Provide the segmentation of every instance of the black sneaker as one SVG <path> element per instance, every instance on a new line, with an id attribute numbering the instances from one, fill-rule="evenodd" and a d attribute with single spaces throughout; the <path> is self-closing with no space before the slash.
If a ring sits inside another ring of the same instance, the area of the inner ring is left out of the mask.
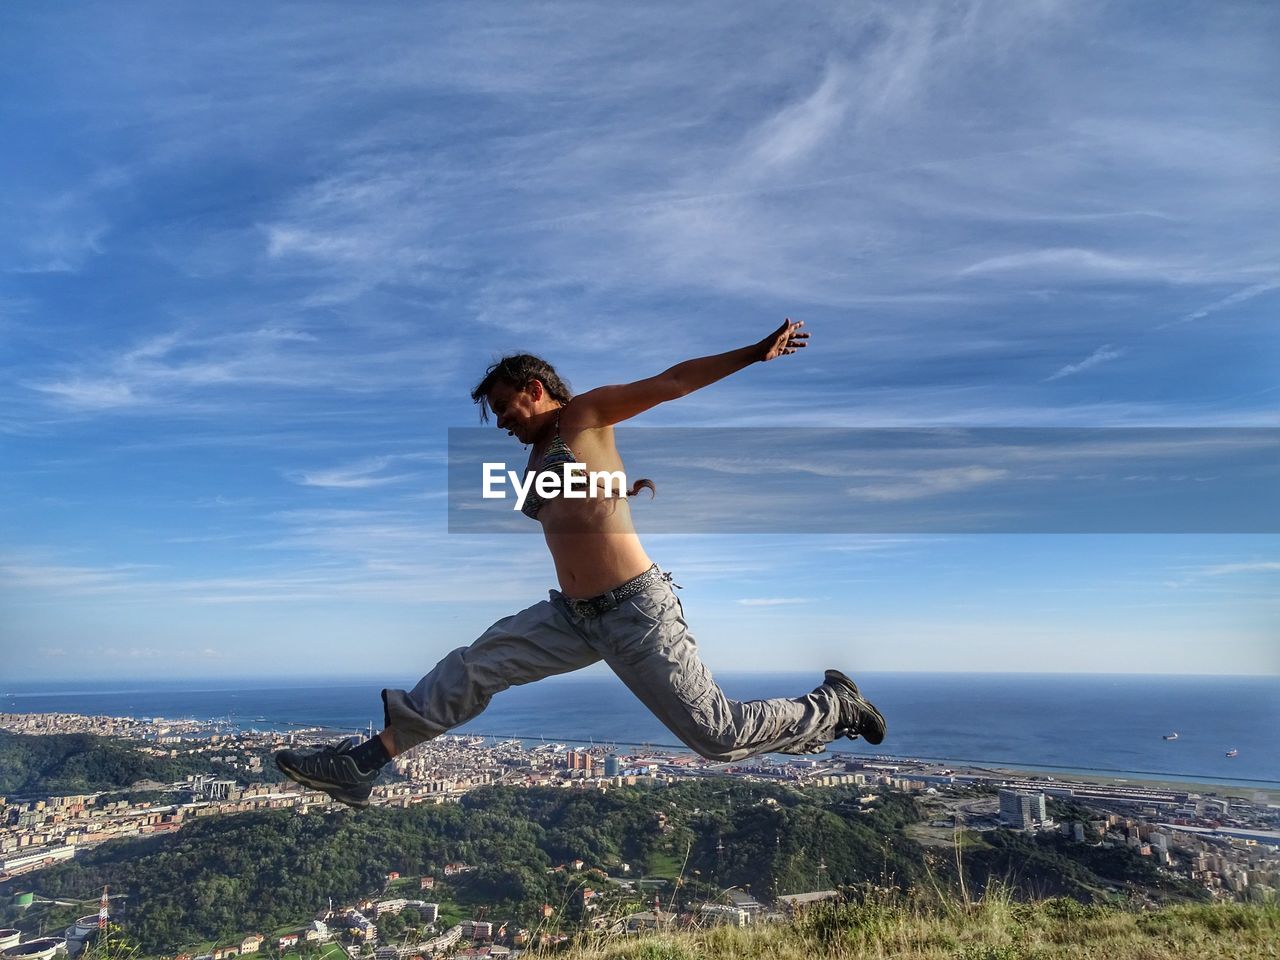
<path id="1" fill-rule="evenodd" d="M 328 794 L 336 800 L 356 808 L 369 807 L 372 786 L 379 776 L 379 769 L 367 772 L 359 768 L 349 753 L 360 741 L 356 738 L 351 738 L 336 745 L 325 747 L 315 752 L 303 754 L 288 749 L 277 752 L 274 758 L 278 769 L 293 781 Z"/>
<path id="2" fill-rule="evenodd" d="M 856 684 L 839 670 L 830 669 L 825 672 L 824 686 L 833 691 L 839 700 L 841 708 L 840 720 L 835 731 L 836 737 L 846 737 L 850 739 L 863 738 L 870 744 L 877 745 L 883 741 L 887 729 L 884 718 L 874 705 L 862 697 Z"/>

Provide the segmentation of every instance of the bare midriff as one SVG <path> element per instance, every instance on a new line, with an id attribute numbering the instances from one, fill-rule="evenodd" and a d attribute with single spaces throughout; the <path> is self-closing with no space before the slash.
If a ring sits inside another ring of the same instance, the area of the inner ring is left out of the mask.
<path id="1" fill-rule="evenodd" d="M 548 498 L 537 515 L 555 566 L 560 590 L 569 598 L 584 599 L 599 595 L 646 571 L 652 564 L 635 531 L 626 497 L 598 497 L 581 499 Z M 560 422 L 560 435 L 589 473 L 600 471 L 625 471 L 614 441 L 612 426 L 579 430 L 572 429 L 569 417 L 565 415 Z M 545 444 L 539 444 L 532 452 L 530 464 L 540 463 Z M 635 482 L 628 476 L 628 484 Z"/>

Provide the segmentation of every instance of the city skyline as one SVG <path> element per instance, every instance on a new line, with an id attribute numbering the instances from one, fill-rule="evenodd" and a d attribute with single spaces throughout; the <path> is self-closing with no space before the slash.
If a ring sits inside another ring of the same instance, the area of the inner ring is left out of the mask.
<path id="1" fill-rule="evenodd" d="M 1280 362 L 1273 51 L 1280 11 L 1249 3 L 1206 9 L 1045 2 L 1012 10 L 974 3 L 722 7 L 716 5 L 354 9 L 343 5 L 174 11 L 156 4 L 5 10 L 0 169 L 10 186 L 0 238 L 0 638 L 10 679 L 418 674 L 498 618 L 544 598 L 555 574 L 534 523 L 518 534 L 449 531 L 449 429 L 479 426 L 469 392 L 497 356 L 525 349 L 548 357 L 577 390 L 650 376 L 679 361 L 753 343 L 788 317 L 805 320 L 811 346 L 648 412 L 618 429 L 624 460 L 630 427 L 776 429 L 1182 428 L 1261 431 L 1280 425 Z M 709 464 L 626 465 L 659 486 L 632 506 L 649 555 L 676 576 L 692 630 L 711 669 L 1280 674 L 1280 537 L 1269 524 L 1280 471 L 1264 433 L 1258 532 L 1064 533 L 966 533 L 959 522 L 919 532 L 672 532 L 682 476 Z M 867 469 L 817 508 L 850 515 L 874 505 L 921 511 L 1009 510 L 1011 462 L 982 451 L 945 466 L 904 463 Z M 1031 480 L 1101 475 L 1096 461 L 1022 471 Z M 761 489 L 786 480 L 786 466 L 760 456 Z M 1172 485 L 1215 474 L 1201 465 L 1169 474 Z M 817 443 L 802 468 L 821 474 Z"/>

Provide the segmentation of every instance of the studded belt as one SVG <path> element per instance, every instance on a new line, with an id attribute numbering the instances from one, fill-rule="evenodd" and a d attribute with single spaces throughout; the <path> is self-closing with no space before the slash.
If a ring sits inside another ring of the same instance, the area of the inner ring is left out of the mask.
<path id="1" fill-rule="evenodd" d="M 615 588 L 595 597 L 584 599 L 575 599 L 564 597 L 565 603 L 574 615 L 581 618 L 592 618 L 615 608 L 623 601 L 641 592 L 659 580 L 672 582 L 672 575 L 661 571 L 654 563 L 648 570 Z"/>

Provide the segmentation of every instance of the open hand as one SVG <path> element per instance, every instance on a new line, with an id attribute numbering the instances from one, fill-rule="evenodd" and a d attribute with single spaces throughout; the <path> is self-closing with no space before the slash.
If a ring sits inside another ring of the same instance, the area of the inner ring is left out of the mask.
<path id="1" fill-rule="evenodd" d="M 781 327 L 760 342 L 764 352 L 761 359 L 767 361 L 785 355 L 795 353 L 797 349 L 805 347 L 809 334 L 805 332 L 798 332 L 804 325 L 804 321 L 791 321 L 788 317 Z"/>

